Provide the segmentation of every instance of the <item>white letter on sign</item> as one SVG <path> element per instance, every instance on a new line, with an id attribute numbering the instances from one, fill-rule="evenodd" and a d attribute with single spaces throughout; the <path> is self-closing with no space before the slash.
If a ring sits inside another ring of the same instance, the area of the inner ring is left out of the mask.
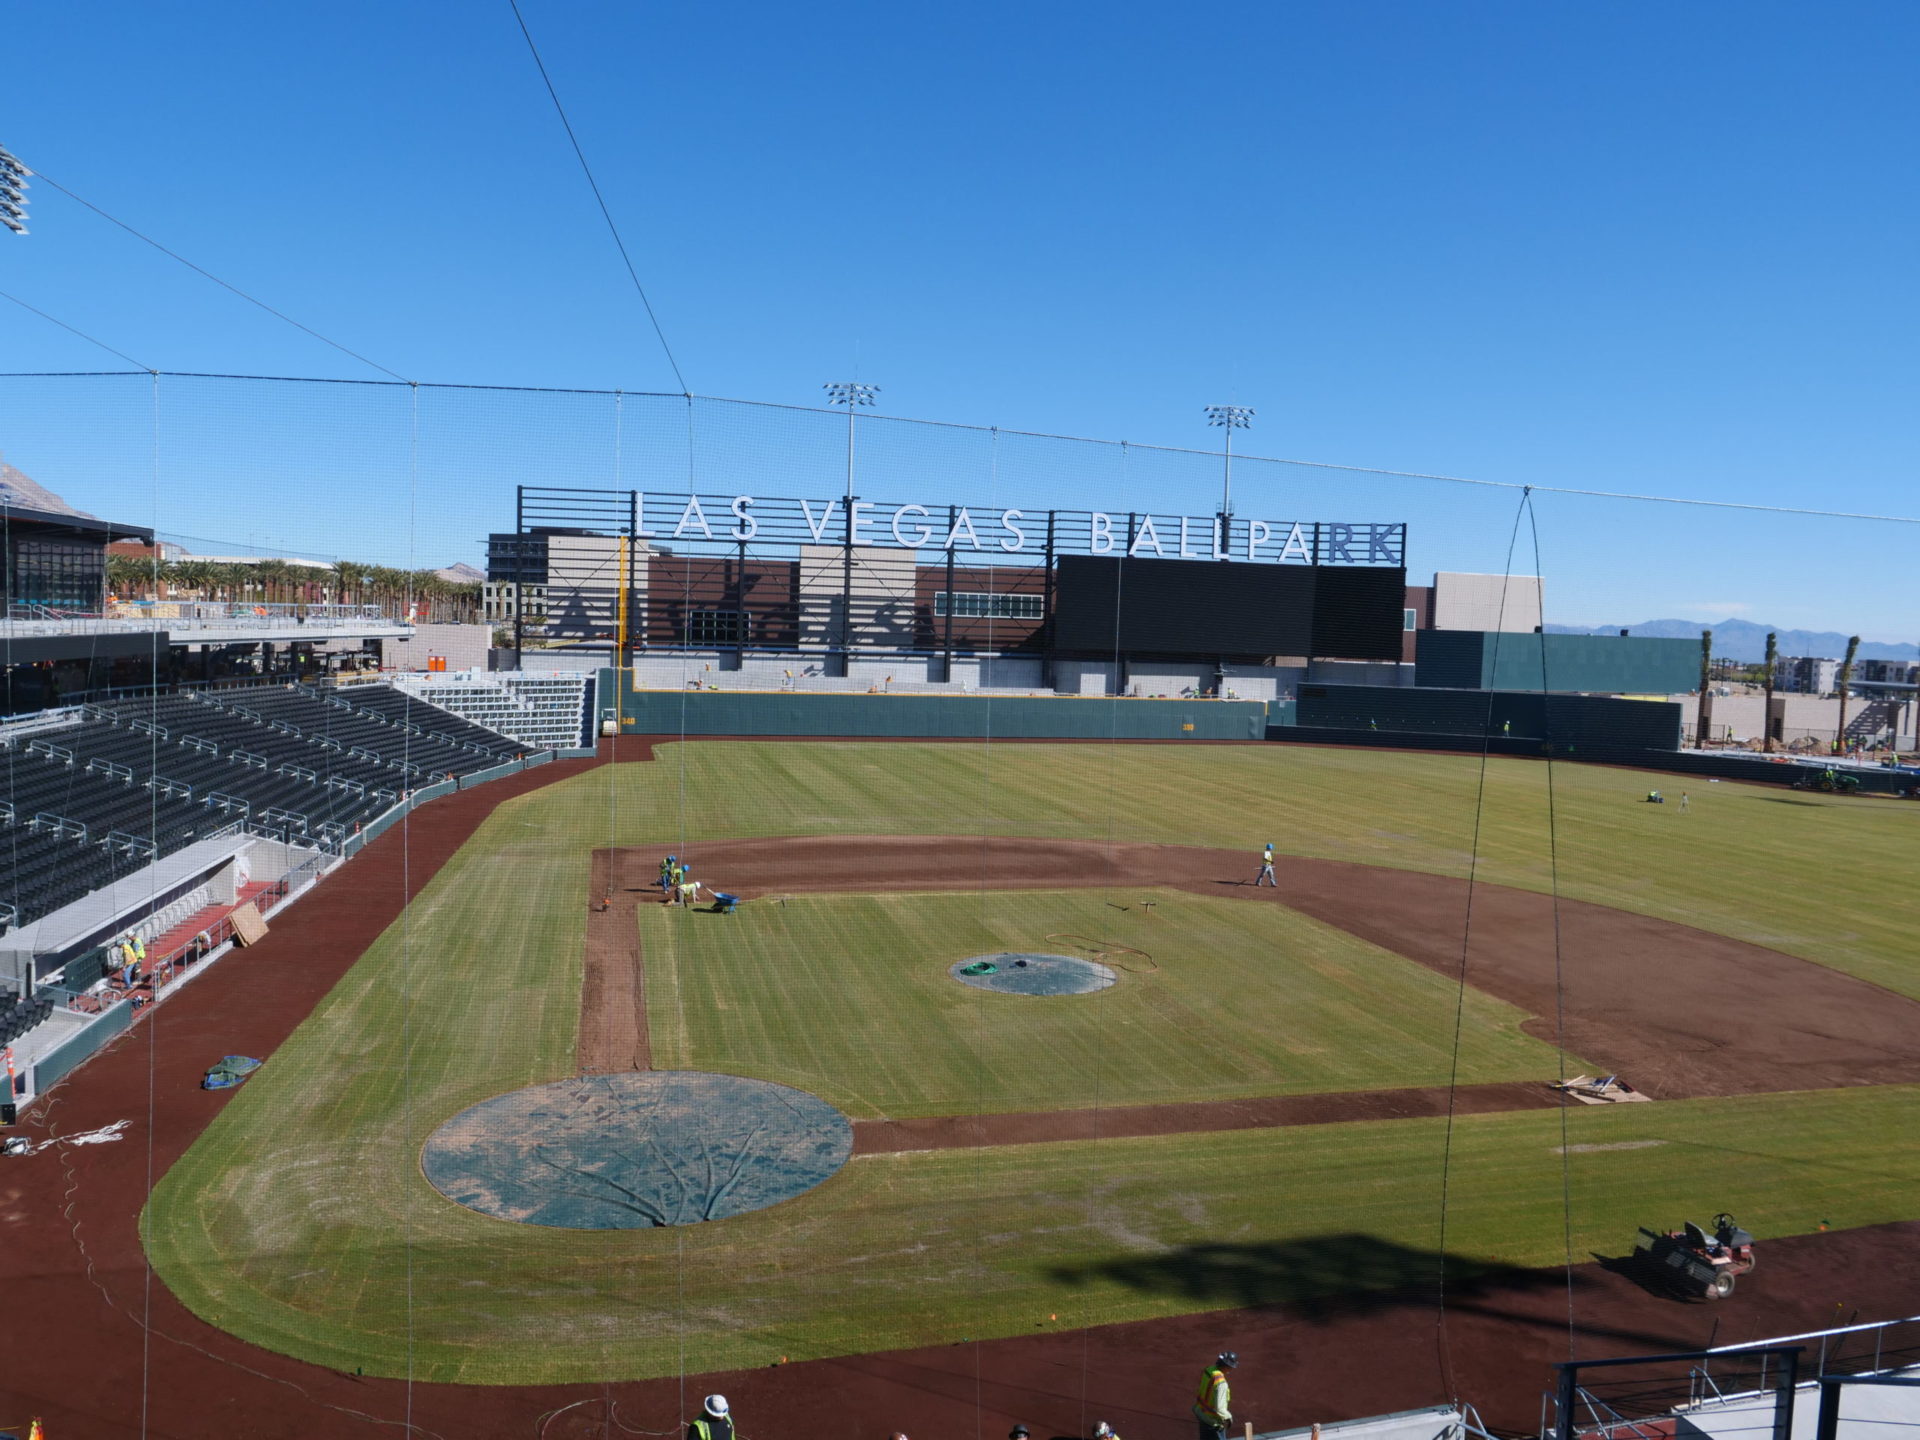
<path id="1" fill-rule="evenodd" d="M 1183 515 L 1180 519 L 1180 530 L 1179 553 L 1182 558 L 1196 558 L 1189 547 L 1189 518 Z"/>
<path id="2" fill-rule="evenodd" d="M 909 548 L 917 548 L 928 543 L 931 537 L 930 529 L 925 524 L 919 525 L 916 537 L 910 540 L 901 532 L 901 519 L 910 514 L 924 519 L 929 513 L 925 507 L 915 504 L 901 506 L 896 512 L 892 521 L 892 532 L 895 540 L 899 545 Z"/>
<path id="3" fill-rule="evenodd" d="M 697 496 L 690 495 L 679 522 L 673 534 L 676 539 L 686 532 L 690 524 L 697 523 L 703 536 L 709 539 L 713 538 L 711 530 Z"/>
<path id="4" fill-rule="evenodd" d="M 1024 518 L 1024 513 L 1017 509 L 1009 509 L 1003 512 L 1001 519 L 1002 527 L 1010 534 L 1011 540 L 1001 540 L 1001 547 L 1004 551 L 1013 552 L 1023 550 L 1025 543 L 1025 537 L 1022 531 L 1014 524 L 1015 520 Z"/>
<path id="5" fill-rule="evenodd" d="M 1090 521 L 1090 553 L 1110 553 L 1114 548 L 1111 516 L 1102 512 L 1091 512 Z"/>
<path id="6" fill-rule="evenodd" d="M 1145 515 L 1132 543 L 1127 552 L 1130 556 L 1138 555 L 1143 546 L 1151 545 L 1155 554 L 1164 556 L 1164 550 L 1152 521 L 1151 515 Z"/>
<path id="7" fill-rule="evenodd" d="M 1257 559 L 1257 547 L 1270 538 L 1270 528 L 1266 521 L 1252 520 L 1249 524 L 1249 528 L 1246 557 L 1250 561 Z"/>
<path id="8" fill-rule="evenodd" d="M 950 550 L 956 548 L 959 537 L 964 529 L 967 542 L 966 548 L 978 550 L 981 546 L 967 507 L 962 507 L 958 510 L 943 547 Z"/>
<path id="9" fill-rule="evenodd" d="M 1310 563 L 1313 559 L 1299 523 L 1295 523 L 1284 543 L 1279 559 L 1282 563 L 1295 556 Z"/>
<path id="10" fill-rule="evenodd" d="M 838 505 L 837 501 L 828 502 L 818 522 L 816 524 L 809 502 L 803 499 L 799 502 L 813 541 L 817 543 L 822 540 L 825 528 L 831 520 Z"/>
<path id="11" fill-rule="evenodd" d="M 741 495 L 734 498 L 730 508 L 732 513 L 740 523 L 730 532 L 733 539 L 743 541 L 752 539 L 757 533 L 758 523 L 755 518 L 747 514 L 747 508 L 755 502 L 752 496 Z"/>

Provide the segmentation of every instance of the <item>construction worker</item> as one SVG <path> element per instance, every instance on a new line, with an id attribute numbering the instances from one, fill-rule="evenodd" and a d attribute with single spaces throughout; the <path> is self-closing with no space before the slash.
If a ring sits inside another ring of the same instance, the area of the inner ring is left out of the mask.
<path id="1" fill-rule="evenodd" d="M 686 1440 L 734 1440 L 734 1430 L 729 1411 L 728 1403 L 724 1395 L 712 1394 L 705 1398 L 702 1414 L 689 1424 L 686 1434 Z"/>
<path id="2" fill-rule="evenodd" d="M 1227 1372 L 1237 1368 L 1237 1353 L 1230 1351 L 1223 1353 L 1205 1370 L 1193 1409 L 1198 1425 L 1198 1440 L 1225 1440 L 1227 1428 L 1231 1423 L 1230 1390 Z"/>
<path id="3" fill-rule="evenodd" d="M 663 900 L 670 897 L 674 888 L 677 884 L 677 878 L 673 873 L 678 865 L 677 857 L 669 854 L 660 865 L 659 874 L 659 885 L 663 894 Z"/>
<path id="4" fill-rule="evenodd" d="M 1274 873 L 1274 845 L 1268 841 L 1263 848 L 1261 869 L 1256 879 L 1256 887 L 1262 883 L 1278 888 Z"/>
<path id="5" fill-rule="evenodd" d="M 1096 1422 L 1091 1433 L 1091 1440 L 1122 1440 L 1107 1421 L 1101 1420 Z"/>
<path id="6" fill-rule="evenodd" d="M 692 907 L 697 901 L 699 892 L 702 887 L 701 882 L 694 879 L 689 868 L 683 868 L 681 872 L 681 880 L 678 886 L 679 903 L 684 907 Z"/>

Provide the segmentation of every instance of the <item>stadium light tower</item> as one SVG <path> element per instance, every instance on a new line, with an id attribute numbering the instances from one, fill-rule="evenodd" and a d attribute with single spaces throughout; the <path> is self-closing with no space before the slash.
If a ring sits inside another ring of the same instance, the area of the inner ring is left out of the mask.
<path id="1" fill-rule="evenodd" d="M 1256 412 L 1252 408 L 1238 405 L 1215 405 L 1205 407 L 1209 426 L 1224 428 L 1225 434 L 1225 452 L 1224 457 L 1222 518 L 1230 518 L 1232 514 L 1231 501 L 1231 479 L 1232 435 L 1236 428 L 1250 428 L 1250 421 Z"/>
<path id="2" fill-rule="evenodd" d="M 873 406 L 880 387 L 876 384 L 860 382 L 828 382 L 823 387 L 828 393 L 831 404 L 847 406 L 848 420 L 846 458 L 847 474 L 845 491 L 850 505 L 854 490 L 855 414 L 859 406 Z"/>
<path id="3" fill-rule="evenodd" d="M 856 530 L 854 513 L 855 417 L 860 406 L 873 406 L 880 387 L 869 382 L 827 382 L 823 387 L 828 393 L 831 404 L 847 406 L 846 476 L 843 515 L 845 530 L 840 625 L 840 673 L 846 674 L 854 642 L 853 597 L 853 552 Z"/>
<path id="4" fill-rule="evenodd" d="M 6 149 L 0 145 L 0 225 L 22 235 L 29 234 L 25 221 L 27 201 L 24 193 L 29 187 L 27 177 L 33 173 Z"/>

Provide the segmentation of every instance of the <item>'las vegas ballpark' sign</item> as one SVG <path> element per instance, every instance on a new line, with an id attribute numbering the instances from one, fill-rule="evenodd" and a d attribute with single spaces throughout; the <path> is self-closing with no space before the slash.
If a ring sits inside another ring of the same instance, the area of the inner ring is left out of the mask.
<path id="1" fill-rule="evenodd" d="M 670 548 L 824 545 L 1027 556 L 1035 560 L 1063 553 L 1279 563 L 1402 565 L 1405 557 L 1405 526 L 1401 523 L 1305 521 L 1121 511 L 1039 510 L 1004 506 L 896 504 L 844 499 L 819 500 L 678 492 L 566 489 L 524 486 L 519 491 L 519 528 L 574 527 L 629 535 Z"/>

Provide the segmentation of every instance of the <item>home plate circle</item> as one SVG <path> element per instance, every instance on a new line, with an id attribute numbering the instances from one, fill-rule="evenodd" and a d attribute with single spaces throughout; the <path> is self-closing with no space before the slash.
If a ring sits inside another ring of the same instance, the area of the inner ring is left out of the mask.
<path id="1" fill-rule="evenodd" d="M 810 1190 L 835 1174 L 852 1153 L 852 1124 L 835 1107 L 806 1092 L 763 1081 L 715 1073 L 672 1071 L 582 1076 L 496 1096 L 454 1116 L 427 1139 L 420 1163 L 427 1180 L 448 1199 L 497 1219 L 550 1227 L 603 1230 L 694 1224 L 762 1209 Z"/>
<path id="2" fill-rule="evenodd" d="M 1087 994 L 1112 986 L 1117 980 L 1116 972 L 1107 966 L 1081 957 L 1036 952 L 996 952 L 962 959 L 949 967 L 949 975 L 965 984 L 1002 993 L 1047 996 Z"/>

